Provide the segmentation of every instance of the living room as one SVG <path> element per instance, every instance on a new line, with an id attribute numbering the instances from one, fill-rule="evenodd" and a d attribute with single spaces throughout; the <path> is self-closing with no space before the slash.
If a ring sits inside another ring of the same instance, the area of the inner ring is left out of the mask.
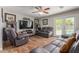
<path id="1" fill-rule="evenodd" d="M 0 28 L 1 26 L 0 31 L 1 29 L 0 36 L 3 38 L 0 38 L 1 42 L 0 40 L 1 44 L 0 43 L 1 47 L 1 50 L 3 50 L 3 52 L 9 52 L 16 53 L 14 52 L 21 53 L 29 53 L 27 52 L 36 53 L 47 53 L 45 52 L 49 53 L 49 51 L 53 53 L 57 53 L 61 52 L 63 53 L 70 52 L 68 51 L 72 48 L 69 48 L 74 44 L 75 40 L 75 36 L 73 39 L 73 37 L 71 37 L 76 35 L 74 34 L 79 30 L 79 26 L 77 25 L 79 25 L 78 21 L 79 17 L 79 7 L 77 6 L 14 6 L 16 7 L 12 6 L 13 7 L 9 6 L 5 6 L 0 8 L 1 10 L 1 16 L 0 16 L 2 20 L 0 22 L 1 23 Z M 72 41 L 68 42 L 70 41 L 67 42 L 71 44 L 68 44 L 69 47 L 63 48 L 64 51 L 58 51 L 62 49 L 59 48 L 60 46 L 62 47 L 61 45 L 66 45 L 67 41 L 66 43 L 64 43 L 65 39 L 69 39 L 73 41 L 71 42 Z M 58 46 L 61 40 L 62 42 L 63 43 Z M 79 50 L 77 51 L 75 52 L 78 53 L 79 51 Z M 7 33 L 8 31 L 9 35 Z M 52 46 L 51 44 L 52 42 Z M 78 47 L 77 49 L 79 49 Z M 21 36 L 18 36 L 19 35 Z M 16 38 L 17 37 L 19 38 Z"/>

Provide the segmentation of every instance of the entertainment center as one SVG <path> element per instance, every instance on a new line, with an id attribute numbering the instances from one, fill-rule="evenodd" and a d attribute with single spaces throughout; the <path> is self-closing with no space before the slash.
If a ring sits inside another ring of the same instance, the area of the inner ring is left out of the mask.
<path id="1" fill-rule="evenodd" d="M 29 19 L 25 19 L 23 20 L 19 20 L 19 29 L 22 30 L 21 33 L 27 33 L 28 36 L 32 36 L 34 34 L 32 28 L 33 30 L 33 21 Z"/>

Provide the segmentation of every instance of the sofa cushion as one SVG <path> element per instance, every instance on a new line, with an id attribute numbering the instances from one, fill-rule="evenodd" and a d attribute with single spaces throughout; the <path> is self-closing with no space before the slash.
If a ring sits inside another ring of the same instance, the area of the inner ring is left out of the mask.
<path id="1" fill-rule="evenodd" d="M 10 34 L 11 33 L 13 38 L 16 38 L 17 36 L 17 35 L 14 28 L 13 28 L 8 29 L 10 30 Z"/>
<path id="2" fill-rule="evenodd" d="M 43 27 L 42 30 L 42 32 L 46 32 L 47 31 L 46 27 Z"/>
<path id="3" fill-rule="evenodd" d="M 56 39 L 59 40 L 64 41 L 65 39 L 61 37 Z"/>
<path id="4" fill-rule="evenodd" d="M 41 27 L 38 27 L 38 31 L 41 31 Z"/>
<path id="5" fill-rule="evenodd" d="M 53 31 L 53 28 L 51 27 L 42 27 L 42 31 L 45 32 Z"/>
<path id="6" fill-rule="evenodd" d="M 56 45 L 48 44 L 50 45 L 45 46 L 44 48 L 50 52 L 53 51 L 56 47 Z"/>
<path id="7" fill-rule="evenodd" d="M 58 47 L 62 47 L 66 42 L 62 41 L 58 44 Z"/>
<path id="8" fill-rule="evenodd" d="M 36 49 L 32 49 L 31 53 L 49 53 L 49 51 L 43 48 L 34 48 Z"/>
<path id="9" fill-rule="evenodd" d="M 60 44 L 61 40 L 56 40 L 51 43 L 52 44 L 58 46 Z"/>
<path id="10" fill-rule="evenodd" d="M 57 47 L 52 51 L 50 52 L 52 53 L 60 53 L 60 49 L 61 48 Z"/>
<path id="11" fill-rule="evenodd" d="M 51 30 L 49 33 L 49 36 L 53 34 L 53 32 Z"/>
<path id="12" fill-rule="evenodd" d="M 67 42 L 65 42 L 61 40 L 56 40 L 51 43 L 51 44 L 55 45 L 59 47 L 61 47 Z"/>

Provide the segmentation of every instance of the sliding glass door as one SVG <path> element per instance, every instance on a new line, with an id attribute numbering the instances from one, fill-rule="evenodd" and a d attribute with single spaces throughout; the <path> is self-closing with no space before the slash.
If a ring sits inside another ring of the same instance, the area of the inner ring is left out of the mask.
<path id="1" fill-rule="evenodd" d="M 61 19 L 57 18 L 56 21 L 56 35 L 62 35 L 62 31 L 63 23 L 63 19 Z"/>
<path id="2" fill-rule="evenodd" d="M 68 18 L 62 19 L 58 18 L 55 20 L 56 30 L 56 35 L 71 35 L 74 31 L 74 17 L 70 17 Z"/>
<path id="3" fill-rule="evenodd" d="M 66 18 L 65 21 L 65 34 L 67 35 L 71 35 L 74 31 L 74 17 L 69 17 L 71 18 Z"/>

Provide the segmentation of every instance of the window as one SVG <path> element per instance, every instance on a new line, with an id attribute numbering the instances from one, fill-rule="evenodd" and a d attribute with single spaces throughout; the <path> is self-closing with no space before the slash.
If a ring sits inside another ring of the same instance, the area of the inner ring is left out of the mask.
<path id="1" fill-rule="evenodd" d="M 67 35 L 71 35 L 74 31 L 74 17 L 68 17 L 70 18 L 60 19 L 62 18 L 58 18 L 55 20 L 56 24 L 55 22 L 56 26 L 56 35 L 63 35 L 63 34 Z"/>

